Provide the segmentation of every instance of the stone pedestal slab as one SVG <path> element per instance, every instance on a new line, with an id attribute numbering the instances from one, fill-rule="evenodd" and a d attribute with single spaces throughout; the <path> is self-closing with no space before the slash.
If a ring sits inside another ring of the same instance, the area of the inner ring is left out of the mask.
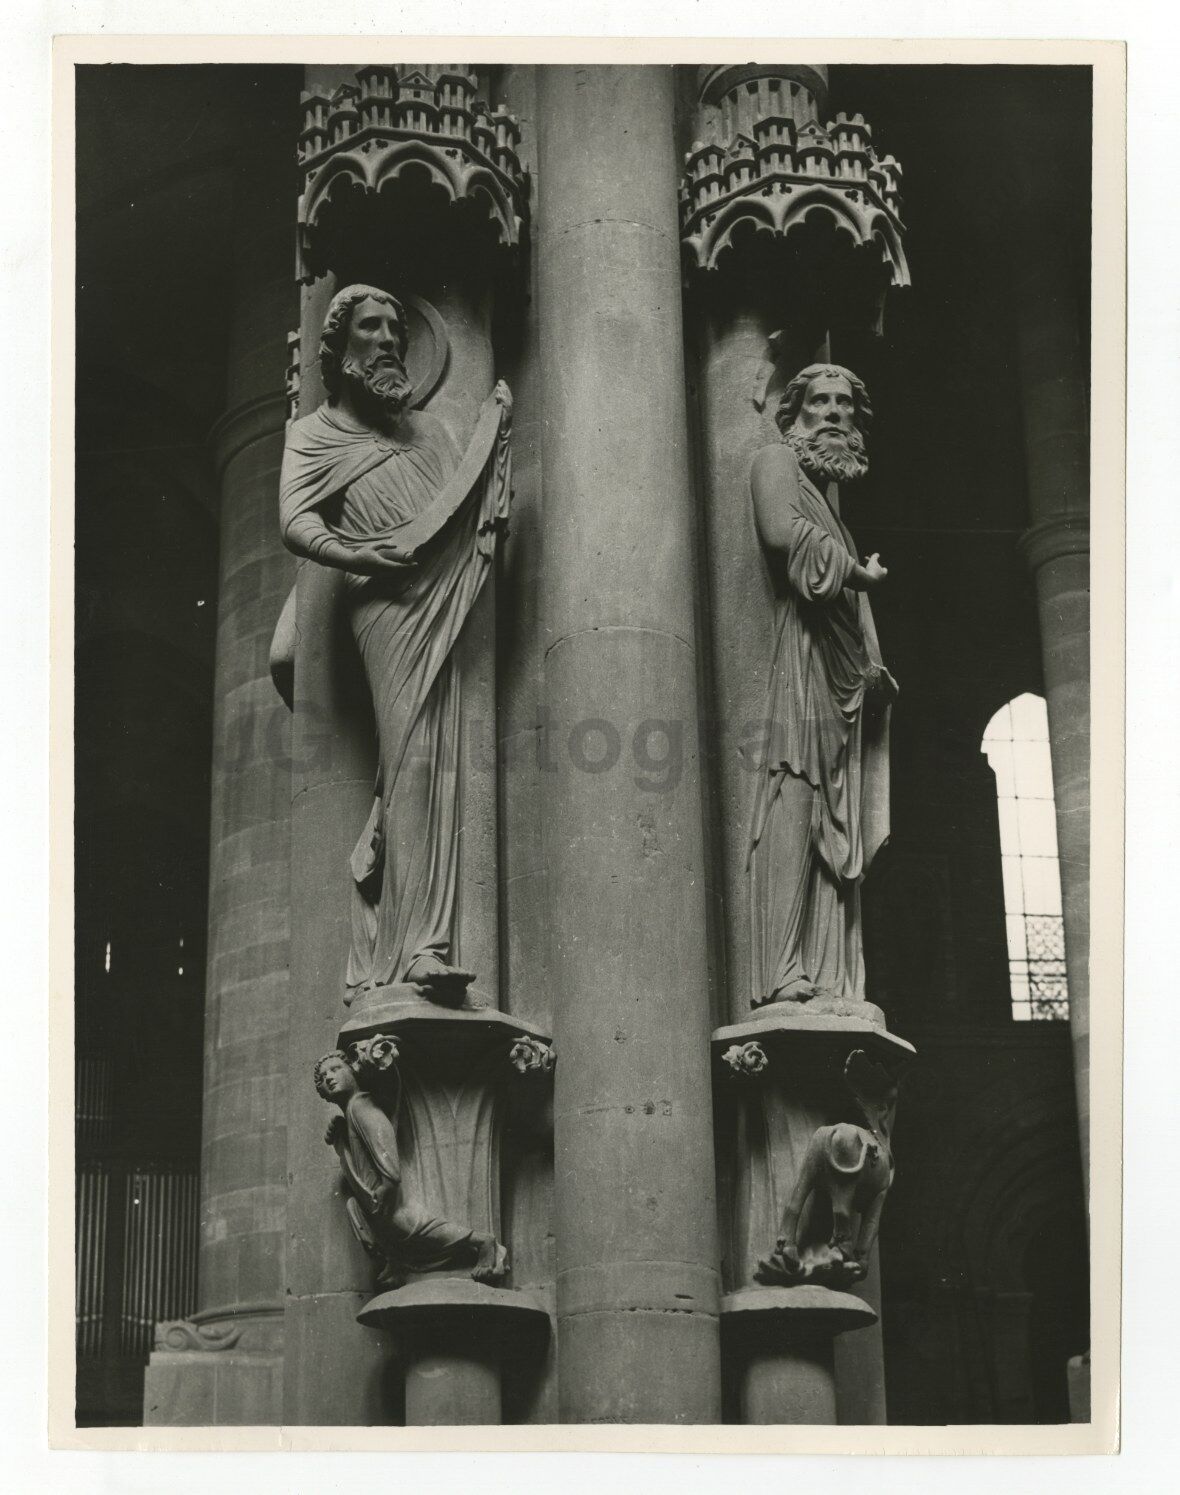
<path id="1" fill-rule="evenodd" d="M 371 1299 L 358 1316 L 359 1323 L 385 1329 L 403 1362 L 405 1378 L 405 1420 L 407 1426 L 490 1425 L 502 1420 L 501 1371 L 505 1348 L 510 1342 L 516 1354 L 525 1339 L 536 1357 L 543 1355 L 551 1321 L 545 1304 L 535 1294 L 493 1287 L 452 1275 L 419 1280 Z"/>
<path id="2" fill-rule="evenodd" d="M 739 1367 L 741 1416 L 744 1424 L 834 1425 L 838 1417 L 833 1342 L 836 1335 L 875 1324 L 878 1315 L 855 1295 L 803 1284 L 792 1288 L 747 1288 L 722 1299 L 723 1329 L 727 1348 Z"/>

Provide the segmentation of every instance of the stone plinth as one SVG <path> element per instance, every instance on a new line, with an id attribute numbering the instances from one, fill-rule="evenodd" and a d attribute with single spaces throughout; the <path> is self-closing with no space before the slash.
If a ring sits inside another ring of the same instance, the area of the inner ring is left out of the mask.
<path id="1" fill-rule="evenodd" d="M 809 1284 L 785 1288 L 748 1288 L 727 1295 L 722 1299 L 723 1331 L 727 1349 L 739 1366 L 741 1416 L 744 1424 L 834 1425 L 837 1420 L 833 1341 L 838 1334 L 876 1324 L 877 1314 L 857 1296 Z"/>
<path id="2" fill-rule="evenodd" d="M 550 1326 L 549 1312 L 537 1295 L 485 1285 L 456 1276 L 424 1278 L 373 1298 L 358 1315 L 359 1323 L 386 1330 L 405 1368 L 405 1420 L 407 1426 L 490 1425 L 501 1420 L 501 1360 L 507 1344 L 517 1356 L 525 1339 L 536 1357 L 543 1356 Z"/>

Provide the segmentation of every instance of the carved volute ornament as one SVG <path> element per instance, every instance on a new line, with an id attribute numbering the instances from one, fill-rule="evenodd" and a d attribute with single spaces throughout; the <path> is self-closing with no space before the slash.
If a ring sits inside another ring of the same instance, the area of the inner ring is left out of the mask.
<path id="1" fill-rule="evenodd" d="M 501 1282 L 508 1270 L 507 1250 L 491 1235 L 432 1214 L 407 1186 L 399 1153 L 398 1132 L 401 1086 L 397 1068 L 398 1048 L 390 1038 L 377 1035 L 351 1046 L 348 1054 L 338 1049 L 322 1057 L 313 1068 L 317 1094 L 341 1109 L 326 1128 L 325 1141 L 336 1151 L 349 1193 L 346 1206 L 352 1230 L 378 1267 L 377 1288 L 387 1289 L 399 1287 L 409 1275 L 467 1268 L 475 1281 L 490 1284 Z"/>
<path id="2" fill-rule="evenodd" d="M 887 572 L 876 554 L 860 561 L 852 538 L 831 500 L 828 484 L 853 482 L 868 470 L 864 438 L 872 413 L 865 387 L 853 373 L 837 365 L 815 364 L 806 368 L 784 389 L 776 416 L 784 439 L 756 453 L 750 478 L 756 525 L 774 589 L 775 616 L 765 711 L 767 751 L 757 776 L 747 867 L 750 900 L 752 1007 L 781 1002 L 808 1003 L 811 1011 L 841 1012 L 865 1000 L 860 882 L 889 831 L 888 715 L 898 687 L 882 662 L 867 594 L 884 582 Z"/>
<path id="3" fill-rule="evenodd" d="M 373 703 L 380 762 L 372 807 L 351 859 L 352 915 L 345 1002 L 396 987 L 451 1006 L 460 1004 L 474 975 L 455 963 L 460 763 L 460 677 L 454 654 L 456 641 L 487 578 L 509 507 L 511 396 L 502 381 L 484 403 L 466 451 L 440 417 L 413 406 L 414 390 L 406 370 L 407 324 L 402 304 L 383 289 L 354 284 L 339 291 L 328 309 L 321 334 L 320 363 L 328 401 L 288 427 L 281 479 L 280 522 L 284 542 L 295 554 L 346 573 L 344 605 Z"/>

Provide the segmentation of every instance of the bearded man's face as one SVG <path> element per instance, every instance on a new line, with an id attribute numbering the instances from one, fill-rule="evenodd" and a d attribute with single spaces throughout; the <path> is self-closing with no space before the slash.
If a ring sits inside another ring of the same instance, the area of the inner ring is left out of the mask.
<path id="1" fill-rule="evenodd" d="M 815 480 L 849 482 L 862 478 L 868 469 L 864 438 L 855 421 L 855 400 L 851 386 L 842 376 L 819 375 L 809 383 L 797 415 L 785 438 L 805 472 Z"/>
<path id="2" fill-rule="evenodd" d="M 361 411 L 378 421 L 391 421 L 402 411 L 410 395 L 411 387 L 401 355 L 401 327 L 396 309 L 390 303 L 367 297 L 353 308 L 349 324 L 347 342 L 341 362 L 341 375 L 348 383 L 355 402 Z"/>

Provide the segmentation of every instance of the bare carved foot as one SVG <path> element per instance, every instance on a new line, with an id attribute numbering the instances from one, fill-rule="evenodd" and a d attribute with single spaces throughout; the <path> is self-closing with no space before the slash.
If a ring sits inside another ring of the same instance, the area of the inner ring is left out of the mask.
<path id="1" fill-rule="evenodd" d="M 419 987 L 426 999 L 445 1005 L 456 1005 L 462 1002 L 467 988 L 475 978 L 474 973 L 447 964 L 438 957 L 431 954 L 419 956 L 413 961 L 406 975 L 407 982 Z"/>
<path id="2" fill-rule="evenodd" d="M 482 1237 L 477 1261 L 471 1273 L 472 1278 L 476 1281 L 494 1285 L 504 1278 L 508 1270 L 508 1256 L 506 1248 L 491 1236 Z"/>

